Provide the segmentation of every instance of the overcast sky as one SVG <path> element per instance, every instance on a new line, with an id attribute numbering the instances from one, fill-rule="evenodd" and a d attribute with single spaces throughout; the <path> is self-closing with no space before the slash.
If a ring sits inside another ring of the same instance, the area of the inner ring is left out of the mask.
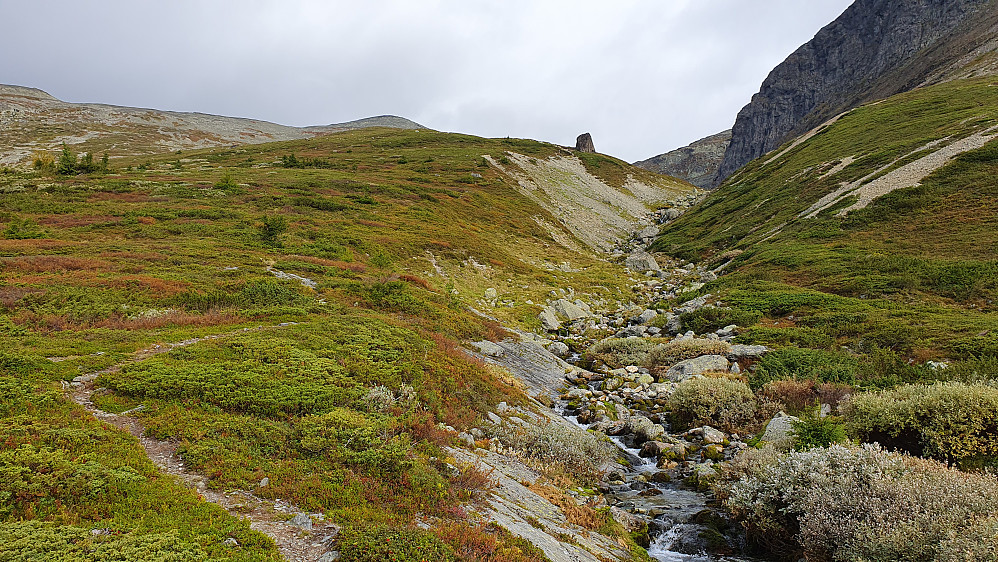
<path id="1" fill-rule="evenodd" d="M 631 161 L 653 156 L 730 127 L 736 115 L 775 65 L 840 14 L 853 0 L 362 0 L 290 1 L 0 0 L 0 82 L 40 88 L 65 101 L 102 103 L 257 118 L 289 125 L 319 125 L 384 114 L 402 115 L 435 129 L 493 137 L 526 137 L 574 146 L 576 135 L 591 131 L 597 150 Z"/>

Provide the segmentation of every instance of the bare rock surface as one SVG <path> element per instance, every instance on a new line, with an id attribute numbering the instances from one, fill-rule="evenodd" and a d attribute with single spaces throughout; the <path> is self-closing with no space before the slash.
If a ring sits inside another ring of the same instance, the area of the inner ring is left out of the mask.
<path id="1" fill-rule="evenodd" d="M 580 152 L 587 153 L 596 153 L 592 138 L 590 133 L 585 133 L 578 136 L 576 142 L 576 150 Z"/>

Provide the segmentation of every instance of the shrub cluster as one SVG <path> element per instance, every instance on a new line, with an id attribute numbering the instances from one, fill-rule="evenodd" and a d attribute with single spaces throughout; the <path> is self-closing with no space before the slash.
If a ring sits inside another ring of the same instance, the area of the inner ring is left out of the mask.
<path id="1" fill-rule="evenodd" d="M 606 441 L 590 433 L 569 425 L 558 422 L 553 422 L 543 425 L 516 425 L 509 423 L 489 427 L 490 436 L 525 457 L 549 466 L 556 466 L 573 475 L 586 479 L 593 479 L 601 475 L 605 468 L 616 456 L 616 449 Z"/>
<path id="2" fill-rule="evenodd" d="M 855 359 L 843 354 L 820 350 L 789 347 L 773 351 L 765 355 L 759 362 L 756 369 L 749 379 L 753 388 L 759 388 L 771 381 L 789 379 L 812 380 L 820 382 L 853 384 L 856 380 L 857 363 Z"/>
<path id="3" fill-rule="evenodd" d="M 670 366 L 680 361 L 706 355 L 724 355 L 729 352 L 731 348 L 729 343 L 722 341 L 703 338 L 691 338 L 689 339 L 677 339 L 665 344 L 661 344 L 655 347 L 649 352 L 646 363 L 649 368 Z"/>
<path id="4" fill-rule="evenodd" d="M 681 314 L 680 319 L 684 330 L 691 330 L 698 334 L 708 333 L 730 325 L 735 325 L 744 327 L 753 325 L 761 319 L 762 314 L 758 312 L 716 307 L 705 307 L 695 311 Z"/>
<path id="5" fill-rule="evenodd" d="M 938 462 L 885 451 L 875 446 L 852 447 L 834 446 L 778 455 L 774 450 L 751 450 L 737 458 L 717 489 L 729 509 L 749 530 L 751 538 L 778 556 L 819 560 L 915 561 L 992 559 L 997 538 L 987 533 L 996 526 L 991 516 L 998 508 L 998 478 L 990 474 L 966 474 Z M 966 558 L 966 548 L 990 555 L 983 558 Z"/>
<path id="6" fill-rule="evenodd" d="M 650 351 L 658 344 L 646 338 L 607 338 L 590 347 L 585 354 L 590 361 L 600 361 L 614 368 L 618 368 L 630 365 L 646 365 Z"/>
<path id="7" fill-rule="evenodd" d="M 71 526 L 62 526 L 36 521 L 21 521 L 0 524 L 0 560 L 36 560 L 127 561 L 144 562 L 189 561 L 206 560 L 210 558 L 198 545 L 183 541 L 176 530 L 160 533 L 137 534 L 127 533 L 93 534 L 90 529 Z"/>
<path id="8" fill-rule="evenodd" d="M 859 394 L 851 400 L 844 412 L 851 433 L 865 440 L 880 440 L 882 444 L 900 448 L 912 453 L 958 462 L 980 456 L 991 457 L 998 455 L 998 387 L 982 383 L 941 382 L 930 385 L 907 385 L 891 390 Z"/>
<path id="9" fill-rule="evenodd" d="M 731 430 L 744 427 L 752 423 L 760 412 L 756 399 L 750 388 L 744 382 L 723 378 L 696 377 L 688 379 L 680 383 L 668 399 L 668 405 L 671 410 L 673 423 L 679 426 L 709 425 Z"/>
<path id="10" fill-rule="evenodd" d="M 339 543 L 341 558 L 344 562 L 380 562 L 384 561 L 409 562 L 449 562 L 457 560 L 453 549 L 430 532 L 419 529 L 402 528 L 383 526 L 362 527 L 358 526 L 345 529 L 340 538 Z"/>

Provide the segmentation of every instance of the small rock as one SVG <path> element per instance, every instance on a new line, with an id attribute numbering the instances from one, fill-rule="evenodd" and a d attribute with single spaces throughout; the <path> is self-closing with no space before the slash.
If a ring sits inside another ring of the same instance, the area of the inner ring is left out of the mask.
<path id="1" fill-rule="evenodd" d="M 320 556 L 317 562 L 334 562 L 339 560 L 341 556 L 339 551 L 329 551 Z"/>
<path id="2" fill-rule="evenodd" d="M 265 487 L 269 485 L 269 477 L 265 477 L 260 480 L 258 487 Z"/>
<path id="3" fill-rule="evenodd" d="M 294 526 L 299 528 L 305 531 L 312 531 L 313 525 L 311 518 L 307 514 L 299 513 L 292 518 L 289 523 Z"/>
<path id="4" fill-rule="evenodd" d="M 487 412 L 487 417 L 493 424 L 497 425 L 501 425 L 503 419 L 493 412 Z"/>
<path id="5" fill-rule="evenodd" d="M 769 348 L 763 345 L 752 345 L 734 344 L 728 352 L 727 357 L 733 361 L 741 359 L 754 359 L 764 356 L 769 350 Z"/>
<path id="6" fill-rule="evenodd" d="M 458 440 L 468 447 L 473 448 L 475 447 L 475 438 L 471 434 L 464 432 L 458 433 Z"/>
<path id="7" fill-rule="evenodd" d="M 799 421 L 799 418 L 788 415 L 781 411 L 769 421 L 760 440 L 772 443 L 778 446 L 789 446 L 792 440 L 792 433 L 793 431 L 792 422 Z"/>
<path id="8" fill-rule="evenodd" d="M 555 341 L 548 346 L 548 350 L 555 355 L 562 357 L 567 357 L 570 352 L 569 346 L 564 343 L 559 341 Z"/>
<path id="9" fill-rule="evenodd" d="M 716 355 L 707 355 L 685 360 L 675 364 L 667 372 L 665 377 L 672 381 L 679 382 L 692 376 L 714 371 L 726 372 L 729 367 L 728 361 L 724 356 Z"/>
<path id="10" fill-rule="evenodd" d="M 498 299 L 498 291 L 494 288 L 487 288 L 484 293 L 485 299 L 490 301 Z"/>
<path id="11" fill-rule="evenodd" d="M 238 547 L 239 545 L 238 541 L 234 538 L 230 537 L 228 538 L 221 543 L 224 545 L 230 547 Z"/>
<path id="12" fill-rule="evenodd" d="M 660 267 L 654 257 L 650 254 L 642 250 L 637 250 L 625 259 L 625 267 L 632 270 L 641 272 L 650 271 L 659 271 Z"/>
<path id="13" fill-rule="evenodd" d="M 538 316 L 543 328 L 547 331 L 552 331 L 560 329 L 561 323 L 552 307 L 544 307 Z"/>
<path id="14" fill-rule="evenodd" d="M 702 437 L 705 444 L 722 444 L 726 439 L 726 435 L 721 431 L 709 426 L 702 426 Z"/>

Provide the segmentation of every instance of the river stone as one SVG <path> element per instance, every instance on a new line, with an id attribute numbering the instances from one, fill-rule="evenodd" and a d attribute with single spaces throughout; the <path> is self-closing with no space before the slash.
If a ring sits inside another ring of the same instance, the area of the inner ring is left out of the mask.
<path id="1" fill-rule="evenodd" d="M 665 427 L 652 423 L 649 419 L 643 416 L 632 416 L 627 422 L 627 431 L 634 434 L 639 442 L 654 440 L 658 440 L 666 435 Z"/>
<path id="2" fill-rule="evenodd" d="M 700 375 L 706 372 L 718 371 L 723 372 L 727 371 L 729 366 L 728 360 L 724 356 L 716 355 L 706 355 L 699 357 L 685 360 L 675 364 L 667 372 L 665 377 L 672 381 L 680 382 L 694 375 Z"/>
<path id="3" fill-rule="evenodd" d="M 769 351 L 769 348 L 763 345 L 754 345 L 734 344 L 727 353 L 727 357 L 733 361 L 741 359 L 753 359 L 761 357 Z"/>
<path id="4" fill-rule="evenodd" d="M 570 322 L 591 316 L 591 314 L 576 304 L 565 299 L 559 299 L 552 304 L 552 308 L 559 318 L 563 318 Z"/>
<path id="5" fill-rule="evenodd" d="M 546 306 L 542 310 L 539 314 L 538 317 L 541 322 L 544 329 L 548 331 L 558 330 L 561 326 L 561 324 L 554 309 Z"/>
<path id="6" fill-rule="evenodd" d="M 719 430 L 709 426 L 703 426 L 702 431 L 702 436 L 704 444 L 722 444 L 726 439 L 725 434 Z"/>
<path id="7" fill-rule="evenodd" d="M 560 357 L 565 357 L 569 355 L 570 351 L 569 346 L 564 343 L 559 341 L 555 341 L 547 348 L 550 352 Z"/>
<path id="8" fill-rule="evenodd" d="M 646 441 L 639 452 L 639 456 L 644 457 L 657 457 L 661 455 L 669 445 L 660 441 Z"/>
<path id="9" fill-rule="evenodd" d="M 769 421 L 761 438 L 761 441 L 772 443 L 777 446 L 789 446 L 792 441 L 792 433 L 793 431 L 792 422 L 799 421 L 799 418 L 788 415 L 781 411 Z"/>
<path id="10" fill-rule="evenodd" d="M 660 271 L 660 266 L 652 255 L 642 250 L 638 250 L 628 256 L 625 260 L 625 267 L 637 271 Z"/>

